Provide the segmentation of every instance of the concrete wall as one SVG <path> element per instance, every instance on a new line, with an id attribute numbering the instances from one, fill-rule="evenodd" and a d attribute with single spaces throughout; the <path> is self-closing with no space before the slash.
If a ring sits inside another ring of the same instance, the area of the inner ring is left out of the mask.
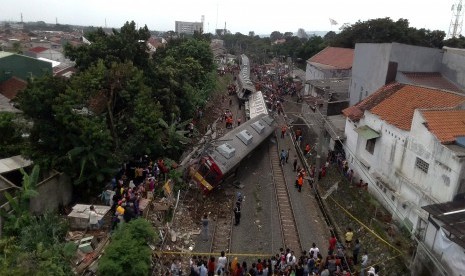
<path id="1" fill-rule="evenodd" d="M 434 48 L 430 48 L 396 43 L 392 43 L 391 53 L 390 54 L 389 61 L 398 63 L 397 71 L 414 72 L 439 72 L 441 71 L 443 55 L 443 50 Z"/>
<path id="2" fill-rule="evenodd" d="M 465 51 L 462 49 L 451 49 L 446 47 L 443 55 L 441 73 L 449 80 L 453 82 L 461 87 L 465 87 Z"/>
<path id="3" fill-rule="evenodd" d="M 388 68 L 390 52 L 393 44 L 389 43 L 376 44 L 370 43 L 357 43 L 355 47 L 352 71 L 352 80 L 349 88 L 350 102 L 350 106 L 354 105 L 384 85 Z"/>
<path id="4" fill-rule="evenodd" d="M 394 62 L 398 64 L 397 71 L 414 72 L 440 72 L 444 66 L 442 61 L 444 51 L 440 49 L 431 48 L 395 43 L 382 43 L 378 44 L 372 43 L 357 43 L 355 47 L 353 67 L 352 70 L 352 82 L 349 89 L 350 99 L 350 106 L 354 105 L 368 96 L 386 84 L 386 78 L 388 71 L 389 62 Z M 456 67 L 460 67 L 458 60 L 456 64 L 451 65 L 450 75 L 457 75 L 456 71 Z M 399 82 L 403 79 L 395 79 Z"/>
<path id="5" fill-rule="evenodd" d="M 39 214 L 43 213 L 48 210 L 56 210 L 61 205 L 66 205 L 70 203 L 72 199 L 72 185 L 70 180 L 68 176 L 64 173 L 52 172 L 48 178 L 41 182 L 37 186 L 37 190 L 39 193 L 39 195 L 31 200 L 30 205 L 30 210 L 32 213 Z"/>

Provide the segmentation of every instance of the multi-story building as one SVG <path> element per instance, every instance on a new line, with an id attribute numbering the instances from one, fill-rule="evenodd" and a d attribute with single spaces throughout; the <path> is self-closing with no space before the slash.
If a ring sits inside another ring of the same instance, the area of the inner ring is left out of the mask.
<path id="1" fill-rule="evenodd" d="M 447 215 L 465 211 L 454 208 L 458 204 L 465 204 L 465 126 L 462 121 L 465 116 L 465 50 L 448 48 L 437 49 L 394 43 L 362 43 L 356 45 L 349 93 L 351 106 L 343 111 L 346 119 L 344 148 L 347 160 L 358 178 L 368 183 L 368 188 L 402 225 L 408 228 L 418 238 L 419 244 L 413 266 L 415 271 L 427 270 L 433 275 L 460 275 L 461 266 L 457 266 L 456 258 L 463 260 L 465 244 L 462 231 L 456 227 Z M 448 256 L 454 250 L 461 253 Z"/>
<path id="2" fill-rule="evenodd" d="M 203 24 L 203 22 L 191 22 L 179 21 L 175 21 L 175 32 L 178 34 L 182 34 L 180 33 L 191 35 L 195 33 L 196 32 L 202 33 L 204 29 Z"/>

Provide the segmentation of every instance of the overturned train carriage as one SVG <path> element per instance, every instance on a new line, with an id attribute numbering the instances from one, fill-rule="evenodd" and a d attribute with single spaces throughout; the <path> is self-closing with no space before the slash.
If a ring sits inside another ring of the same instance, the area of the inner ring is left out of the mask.
<path id="1" fill-rule="evenodd" d="M 261 114 L 237 127 L 226 134 L 222 137 L 213 145 L 206 149 L 205 154 L 201 157 L 197 163 L 189 167 L 189 173 L 191 178 L 206 194 L 219 185 L 229 176 L 234 173 L 242 160 L 246 157 L 256 148 L 266 140 L 274 131 L 275 127 L 273 118 L 266 114 Z"/>
<path id="2" fill-rule="evenodd" d="M 250 65 L 248 57 L 242 53 L 241 58 L 241 62 L 240 66 L 241 70 L 238 76 L 236 87 L 237 88 L 236 92 L 239 100 L 243 102 L 247 101 L 249 96 L 255 93 L 255 87 L 252 81 L 251 82 L 250 69 Z"/>

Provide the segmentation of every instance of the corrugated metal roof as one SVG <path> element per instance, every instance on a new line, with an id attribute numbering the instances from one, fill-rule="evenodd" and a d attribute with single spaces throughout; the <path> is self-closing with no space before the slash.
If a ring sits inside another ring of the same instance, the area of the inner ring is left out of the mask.
<path id="1" fill-rule="evenodd" d="M 12 171 L 29 166 L 33 163 L 32 162 L 31 160 L 24 159 L 21 155 L 16 155 L 18 156 L 9 157 L 11 158 L 0 159 L 0 174 L 6 173 Z"/>
<path id="2" fill-rule="evenodd" d="M 1 58 L 13 55 L 13 53 L 8 52 L 0 51 L 0 58 Z"/>
<path id="3" fill-rule="evenodd" d="M 380 134 L 371 128 L 365 125 L 360 127 L 354 130 L 356 131 L 356 132 L 367 140 L 368 140 L 380 137 Z"/>

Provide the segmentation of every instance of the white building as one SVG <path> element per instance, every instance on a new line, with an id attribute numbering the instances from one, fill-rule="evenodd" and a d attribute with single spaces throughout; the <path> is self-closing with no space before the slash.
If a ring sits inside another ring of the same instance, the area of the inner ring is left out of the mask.
<path id="1" fill-rule="evenodd" d="M 369 184 L 369 189 L 390 212 L 399 220 L 403 221 L 412 231 L 421 232 L 426 227 L 427 214 L 420 207 L 452 200 L 455 195 L 465 192 L 465 145 L 460 142 L 465 133 L 465 124 L 454 123 L 447 124 L 452 112 L 465 115 L 463 111 L 441 110 L 464 107 L 465 95 L 442 90 L 411 85 L 393 83 L 384 87 L 356 105 L 342 111 L 347 118 L 345 130 L 346 138 L 346 157 L 351 167 L 359 177 Z"/>
<path id="2" fill-rule="evenodd" d="M 307 82 L 313 80 L 320 80 L 332 78 L 346 78 L 351 76 L 352 66 L 353 61 L 354 57 L 354 50 L 347 48 L 327 47 L 321 51 L 307 60 L 305 80 L 307 84 Z M 305 87 L 304 95 L 308 95 L 309 91 L 309 87 L 308 83 Z"/>
<path id="3" fill-rule="evenodd" d="M 42 47 L 38 46 L 40 47 L 36 47 L 32 48 L 25 52 L 25 55 L 30 57 L 37 58 L 43 58 L 59 62 L 65 62 L 66 60 L 64 54 L 58 51 L 48 48 Z"/>
<path id="4" fill-rule="evenodd" d="M 202 33 L 204 29 L 203 22 L 189 22 L 179 21 L 175 21 L 175 32 L 178 34 L 184 33 L 185 34 L 191 35 L 195 33 L 196 32 Z"/>

